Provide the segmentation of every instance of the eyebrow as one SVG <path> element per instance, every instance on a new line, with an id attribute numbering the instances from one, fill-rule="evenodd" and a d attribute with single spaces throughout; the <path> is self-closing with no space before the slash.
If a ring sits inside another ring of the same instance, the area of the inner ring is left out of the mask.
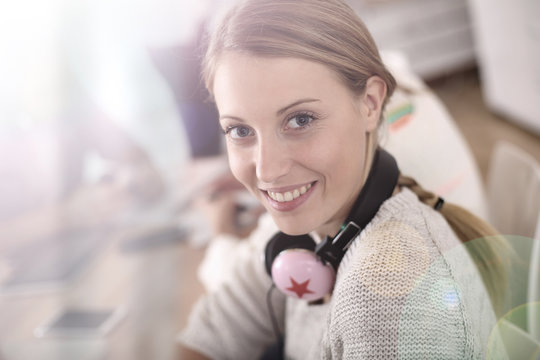
<path id="1" fill-rule="evenodd" d="M 301 104 L 315 102 L 321 101 L 319 99 L 309 98 L 304 98 L 306 99 L 301 99 L 290 104 L 282 108 L 275 113 L 277 114 L 275 115 L 280 116 L 289 109 Z"/>
<path id="2" fill-rule="evenodd" d="M 319 99 L 311 98 L 304 98 L 306 99 L 301 99 L 294 102 L 280 109 L 276 112 L 276 116 L 280 116 L 285 112 L 291 108 L 292 108 L 301 104 L 315 102 L 320 102 L 320 100 Z M 235 116 L 229 115 L 224 114 L 219 117 L 219 121 L 220 120 L 227 118 L 241 122 L 245 121 L 241 118 Z"/>
<path id="3" fill-rule="evenodd" d="M 229 115 L 224 114 L 224 115 L 219 116 L 219 121 L 220 121 L 227 118 L 228 119 L 229 119 L 241 122 L 246 122 L 243 119 L 235 116 Z"/>

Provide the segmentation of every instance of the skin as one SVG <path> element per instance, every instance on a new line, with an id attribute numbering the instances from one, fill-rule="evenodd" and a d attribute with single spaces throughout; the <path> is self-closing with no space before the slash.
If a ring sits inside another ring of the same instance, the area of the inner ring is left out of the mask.
<path id="1" fill-rule="evenodd" d="M 236 53 L 227 53 L 222 56 L 216 69 L 213 92 L 220 115 L 220 124 L 226 135 L 230 167 L 233 174 L 261 203 L 271 215 L 279 228 L 286 233 L 296 235 L 315 231 L 322 236 L 336 234 L 350 210 L 363 185 L 368 171 L 371 154 L 367 141 L 368 135 L 376 129 L 386 91 L 385 83 L 377 76 L 369 77 L 363 94 L 353 94 L 333 71 L 321 64 L 297 58 L 265 58 Z M 284 194 L 311 184 L 307 192 L 291 202 L 279 202 L 272 199 L 268 192 L 278 192 Z"/>
<path id="2" fill-rule="evenodd" d="M 208 217 L 214 236 L 218 236 L 222 234 L 227 234 L 241 239 L 246 237 L 257 227 L 257 220 L 252 223 L 239 223 L 238 219 L 241 215 L 250 217 L 256 219 L 264 212 L 264 208 L 261 206 L 246 207 L 242 208 L 242 203 L 238 201 L 238 195 L 240 191 L 245 191 L 244 186 L 235 179 L 230 172 L 225 174 L 209 185 L 205 194 L 195 201 L 195 205 L 203 211 Z"/>

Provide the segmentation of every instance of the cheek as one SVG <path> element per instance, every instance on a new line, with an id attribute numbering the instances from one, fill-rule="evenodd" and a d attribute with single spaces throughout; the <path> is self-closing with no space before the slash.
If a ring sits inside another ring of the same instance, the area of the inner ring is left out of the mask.
<path id="1" fill-rule="evenodd" d="M 320 166 L 324 166 L 326 175 L 334 188 L 335 192 L 351 188 L 351 184 L 355 184 L 360 181 L 363 175 L 363 171 L 365 155 L 365 143 L 361 136 L 352 136 L 349 134 L 343 134 L 343 136 L 335 137 L 335 141 L 327 142 L 325 147 L 321 150 L 323 151 L 319 156 L 319 162 Z"/>
<path id="2" fill-rule="evenodd" d="M 351 163 L 356 163 L 358 159 L 361 159 L 365 149 L 364 133 L 353 128 L 349 128 L 339 132 L 334 132 L 331 136 L 327 136 L 324 141 L 313 147 L 312 153 L 316 155 L 320 160 L 322 162 L 326 163 L 326 166 L 333 166 L 339 168 Z"/>
<path id="3" fill-rule="evenodd" d="M 249 157 L 244 152 L 232 149 L 228 146 L 228 156 L 229 166 L 232 173 L 237 180 L 247 187 L 250 182 L 250 166 Z"/>

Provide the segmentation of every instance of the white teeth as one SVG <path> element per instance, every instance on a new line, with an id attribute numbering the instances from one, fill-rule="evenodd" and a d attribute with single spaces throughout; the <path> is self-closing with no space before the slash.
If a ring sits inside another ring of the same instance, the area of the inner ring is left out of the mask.
<path id="1" fill-rule="evenodd" d="M 311 186 L 311 184 L 306 185 L 298 189 L 294 189 L 292 192 L 290 191 L 283 193 L 273 192 L 269 191 L 267 192 L 270 197 L 271 198 L 276 201 L 281 202 L 286 202 L 291 201 L 306 193 L 307 191 Z"/>
<path id="2" fill-rule="evenodd" d="M 285 201 L 289 201 L 293 200 L 293 194 L 290 192 L 286 192 L 284 195 L 284 199 Z"/>

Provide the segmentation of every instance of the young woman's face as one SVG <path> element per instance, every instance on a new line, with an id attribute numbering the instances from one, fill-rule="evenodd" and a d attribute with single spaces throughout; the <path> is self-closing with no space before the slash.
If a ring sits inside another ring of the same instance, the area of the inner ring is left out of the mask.
<path id="1" fill-rule="evenodd" d="M 281 230 L 289 234 L 304 234 L 315 230 L 322 235 L 335 235 L 345 219 L 361 189 L 365 171 L 366 147 L 366 135 L 376 127 L 378 116 L 370 112 L 372 105 L 366 95 L 356 95 L 351 93 L 331 70 L 320 64 L 296 58 L 266 58 L 230 53 L 220 58 L 214 80 L 214 93 L 220 116 L 220 125 L 225 133 L 230 166 L 234 175 L 265 207 Z"/>

